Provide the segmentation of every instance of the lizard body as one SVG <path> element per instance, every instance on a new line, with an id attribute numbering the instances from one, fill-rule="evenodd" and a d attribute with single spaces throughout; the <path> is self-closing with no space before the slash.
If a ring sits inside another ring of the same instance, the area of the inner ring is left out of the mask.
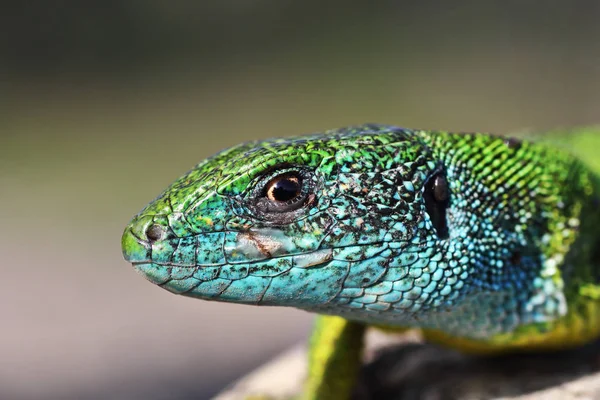
<path id="1" fill-rule="evenodd" d="M 590 168 L 566 151 L 544 144 L 478 133 L 454 133 L 405 129 L 391 126 L 371 124 L 334 130 L 310 136 L 251 142 L 230 148 L 203 162 L 177 180 L 128 224 L 122 239 L 124 256 L 149 280 L 174 293 L 211 300 L 260 305 L 290 306 L 322 314 L 312 339 L 306 398 L 347 398 L 358 367 L 364 326 L 376 326 L 388 330 L 422 329 L 427 339 L 465 351 L 490 353 L 520 349 L 562 348 L 579 345 L 600 335 L 600 237 L 599 182 Z"/>

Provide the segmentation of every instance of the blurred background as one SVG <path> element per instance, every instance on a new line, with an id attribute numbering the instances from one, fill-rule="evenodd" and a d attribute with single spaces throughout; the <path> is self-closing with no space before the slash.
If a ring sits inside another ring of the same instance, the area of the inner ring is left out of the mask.
<path id="1" fill-rule="evenodd" d="M 231 381 L 309 334 L 311 315 L 294 310 L 209 303 L 173 295 L 146 282 L 121 258 L 120 235 L 127 221 L 170 182 L 206 156 L 243 140 L 299 134 L 363 122 L 389 123 L 408 127 L 468 131 L 511 132 L 600 123 L 600 3 L 591 1 L 523 1 L 477 2 L 387 1 L 374 2 L 261 0 L 183 1 L 97 1 L 3 2 L 0 24 L 0 308 L 0 399 L 207 399 Z"/>

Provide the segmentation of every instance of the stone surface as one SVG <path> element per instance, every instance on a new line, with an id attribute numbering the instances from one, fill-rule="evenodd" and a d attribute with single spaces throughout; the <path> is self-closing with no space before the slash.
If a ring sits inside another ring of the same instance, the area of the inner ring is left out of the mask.
<path id="1" fill-rule="evenodd" d="M 454 351 L 423 343 L 415 335 L 406 335 L 398 338 L 380 333 L 369 333 L 365 362 L 355 394 L 355 399 L 449 400 L 494 399 L 544 400 L 563 399 L 569 400 L 600 399 L 600 341 L 578 349 L 551 353 L 524 354 L 494 357 L 480 357 L 465 355 Z M 266 365 L 258 369 L 236 383 L 216 398 L 220 400 L 230 400 L 245 399 L 251 396 L 267 395 L 276 398 L 289 398 L 301 390 L 306 364 L 304 346 L 297 346 Z"/>

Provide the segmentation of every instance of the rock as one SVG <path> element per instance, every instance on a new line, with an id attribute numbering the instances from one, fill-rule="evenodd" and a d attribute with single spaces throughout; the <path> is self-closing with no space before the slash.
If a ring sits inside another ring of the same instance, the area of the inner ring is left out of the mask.
<path id="1" fill-rule="evenodd" d="M 365 361 L 354 396 L 355 400 L 452 400 L 497 399 L 542 400 L 600 399 L 600 341 L 577 349 L 548 353 L 519 354 L 489 357 L 473 356 L 421 342 L 416 335 L 392 336 L 379 332 L 373 332 L 368 335 Z M 266 398 L 287 399 L 301 392 L 306 364 L 304 346 L 298 346 L 248 375 L 216 398 L 220 400 L 232 400 L 254 398 Z"/>

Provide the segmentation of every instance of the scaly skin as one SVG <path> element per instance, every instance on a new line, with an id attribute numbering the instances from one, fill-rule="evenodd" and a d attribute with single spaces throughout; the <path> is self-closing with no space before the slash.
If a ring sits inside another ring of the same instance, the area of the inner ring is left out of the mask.
<path id="1" fill-rule="evenodd" d="M 252 142 L 228 149 L 205 161 L 177 180 L 130 222 L 122 238 L 124 255 L 147 279 L 172 292 L 203 299 L 258 305 L 290 306 L 322 314 L 311 343 L 310 368 L 305 398 L 348 398 L 359 365 L 364 325 L 376 326 L 391 330 L 421 328 L 428 339 L 466 351 L 491 352 L 576 346 L 600 335 L 600 274 L 597 267 L 600 223 L 599 186 L 596 176 L 574 156 L 547 145 L 477 133 L 463 134 L 405 129 L 381 125 L 366 125 L 329 131 L 312 136 Z M 295 200 L 285 204 L 270 196 L 273 179 L 290 179 L 300 186 Z"/>

